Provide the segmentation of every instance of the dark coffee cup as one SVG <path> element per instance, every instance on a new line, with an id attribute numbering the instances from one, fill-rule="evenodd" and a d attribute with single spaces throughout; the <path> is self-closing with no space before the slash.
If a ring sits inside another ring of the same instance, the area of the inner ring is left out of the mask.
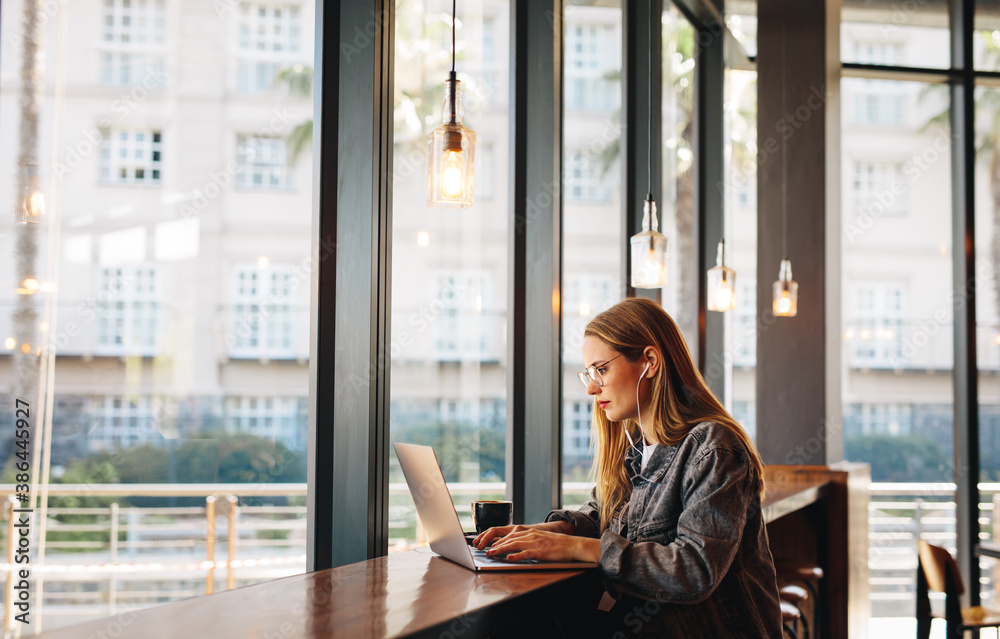
<path id="1" fill-rule="evenodd" d="M 492 527 L 510 525 L 512 522 L 512 510 L 513 504 L 509 501 L 484 501 L 472 501 L 472 513 L 473 519 L 477 533 L 481 533 Z"/>

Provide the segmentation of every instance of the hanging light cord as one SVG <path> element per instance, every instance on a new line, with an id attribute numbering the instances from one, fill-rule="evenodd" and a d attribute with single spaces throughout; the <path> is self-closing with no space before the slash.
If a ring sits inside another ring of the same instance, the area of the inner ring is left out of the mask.
<path id="1" fill-rule="evenodd" d="M 787 244 L 787 139 L 783 132 L 782 155 L 782 250 L 783 260 L 788 260 Z M 787 87 L 787 80 L 786 33 L 786 22 L 788 18 L 786 11 L 782 11 L 782 29 L 781 52 L 782 63 L 781 67 L 782 79 L 781 110 L 782 108 L 781 118 L 784 119 L 785 115 Z M 781 8 L 784 9 L 784 1 Z"/>
<path id="2" fill-rule="evenodd" d="M 653 24 L 655 0 L 648 0 L 649 4 L 649 29 L 647 46 L 649 53 L 648 84 L 648 127 L 647 131 L 648 135 L 647 160 L 647 200 L 652 201 L 651 182 L 651 156 L 653 140 L 652 121 L 652 111 L 653 99 L 652 95 L 653 85 Z"/>
<path id="3" fill-rule="evenodd" d="M 452 64 L 447 92 L 450 115 L 450 123 L 455 124 L 457 120 L 456 106 L 457 78 L 455 71 L 456 47 L 456 4 L 457 0 L 453 0 L 452 31 Z"/>

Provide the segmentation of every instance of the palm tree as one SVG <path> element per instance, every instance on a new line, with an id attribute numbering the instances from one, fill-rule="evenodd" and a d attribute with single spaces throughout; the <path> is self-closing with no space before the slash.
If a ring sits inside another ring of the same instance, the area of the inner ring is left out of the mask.
<path id="1" fill-rule="evenodd" d="M 16 278 L 22 293 L 17 295 L 12 319 L 13 337 L 16 343 L 13 355 L 14 373 L 13 398 L 29 402 L 34 408 L 38 390 L 39 359 L 36 355 L 38 348 L 35 338 L 38 315 L 33 294 L 26 292 L 31 289 L 24 282 L 38 279 L 35 267 L 38 249 L 38 224 L 21 224 L 16 227 Z M 36 176 L 40 97 L 42 82 L 38 60 L 42 36 L 40 15 L 42 6 L 40 0 L 24 0 L 20 103 L 19 151 L 14 215 L 21 209 L 23 195 L 29 187 L 29 179 Z M 4 450 L 14 453 L 15 446 L 6 446 Z M 4 441 L 9 441 L 12 433 L 5 436 Z"/>
<path id="2" fill-rule="evenodd" d="M 297 63 L 292 67 L 280 70 L 276 76 L 274 83 L 275 87 L 283 87 L 287 89 L 289 95 L 297 98 L 308 99 L 312 97 L 313 87 L 313 69 Z M 295 164 L 304 152 L 311 148 L 313 129 L 313 120 L 309 119 L 297 125 L 290 133 L 286 141 L 291 164 Z"/>

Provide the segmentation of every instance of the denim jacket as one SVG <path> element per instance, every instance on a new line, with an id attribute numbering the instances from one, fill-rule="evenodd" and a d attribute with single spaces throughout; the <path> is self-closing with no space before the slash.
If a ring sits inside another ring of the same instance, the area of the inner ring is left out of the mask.
<path id="1" fill-rule="evenodd" d="M 575 534 L 601 539 L 601 572 L 607 590 L 617 601 L 612 611 L 618 620 L 616 638 L 662 636 L 691 638 L 782 637 L 781 619 L 775 572 L 762 513 L 758 479 L 754 478 L 748 452 L 732 431 L 713 422 L 704 422 L 694 427 L 678 445 L 658 445 L 642 471 L 640 453 L 631 448 L 626 458 L 632 482 L 632 493 L 607 530 L 600 534 L 600 510 L 594 491 L 589 502 L 577 510 L 553 510 L 545 521 L 564 520 L 575 524 Z"/>

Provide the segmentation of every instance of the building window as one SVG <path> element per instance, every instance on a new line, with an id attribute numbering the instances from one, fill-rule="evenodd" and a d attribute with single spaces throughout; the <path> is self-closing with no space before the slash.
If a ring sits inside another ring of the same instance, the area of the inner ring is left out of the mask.
<path id="1" fill-rule="evenodd" d="M 101 69 L 102 82 L 107 84 L 124 85 L 142 83 L 147 89 L 162 85 L 164 70 L 164 50 L 166 26 L 165 0 L 104 0 L 102 16 Z"/>
<path id="2" fill-rule="evenodd" d="M 564 278 L 563 298 L 564 318 L 574 315 L 588 319 L 608 308 L 621 299 L 620 293 L 612 276 L 593 273 L 569 275 Z"/>
<path id="3" fill-rule="evenodd" d="M 565 65 L 568 108 L 579 110 L 613 111 L 618 105 L 619 96 L 617 74 L 620 69 L 620 53 L 618 49 L 618 40 L 613 28 L 608 25 L 577 25 L 567 30 L 566 57 Z"/>
<path id="4" fill-rule="evenodd" d="M 567 194 L 570 200 L 581 202 L 606 203 L 611 201 L 613 178 L 610 171 L 605 171 L 599 157 L 581 150 L 572 152 Z"/>
<path id="5" fill-rule="evenodd" d="M 582 364 L 581 346 L 586 325 L 594 316 L 610 307 L 621 299 L 622 293 L 618 283 L 612 275 L 579 271 L 564 275 L 562 304 L 563 310 L 563 362 L 575 365 Z"/>
<path id="6" fill-rule="evenodd" d="M 436 278 L 435 301 L 434 306 L 440 304 L 441 312 L 437 322 L 438 330 L 435 342 L 435 358 L 442 361 L 481 360 L 496 358 L 492 348 L 495 319 L 493 315 L 490 279 L 488 273 L 463 271 L 452 273 L 443 273 Z"/>
<path id="7" fill-rule="evenodd" d="M 589 459 L 590 453 L 590 442 L 593 401 L 573 401 L 564 403 L 563 430 L 563 452 L 568 464 Z"/>
<path id="8" fill-rule="evenodd" d="M 903 287 L 897 284 L 885 284 L 867 283 L 856 286 L 853 293 L 852 317 L 845 330 L 844 338 L 851 344 L 851 365 L 856 368 L 897 368 L 908 367 L 901 350 L 904 341 L 903 322 L 905 315 L 905 297 Z"/>
<path id="9" fill-rule="evenodd" d="M 733 417 L 743 428 L 751 438 L 755 440 L 756 436 L 756 425 L 755 402 L 734 400 L 731 413 Z"/>
<path id="10" fill-rule="evenodd" d="M 277 74 L 282 68 L 291 66 L 300 60 L 300 24 L 298 7 L 287 5 L 272 5 L 242 2 L 240 6 L 238 29 L 238 48 L 239 52 L 237 86 L 238 91 L 245 93 L 263 93 L 273 88 Z"/>
<path id="11" fill-rule="evenodd" d="M 95 448 L 105 448 L 110 447 L 127 448 L 158 437 L 159 430 L 152 399 L 148 396 L 106 396 L 92 398 L 93 405 L 97 408 L 92 412 L 96 418 L 96 427 L 88 433 L 88 442 Z"/>
<path id="12" fill-rule="evenodd" d="M 234 301 L 229 333 L 226 340 L 229 347 L 229 356 L 237 358 L 287 359 L 295 356 L 294 327 L 294 309 L 292 303 L 292 295 L 297 286 L 297 281 L 291 269 L 267 268 L 241 268 L 236 270 L 234 281 Z"/>
<path id="13" fill-rule="evenodd" d="M 846 418 L 847 436 L 866 435 L 879 435 L 902 436 L 911 434 L 913 427 L 912 405 L 908 404 L 878 403 L 861 403 L 849 405 Z"/>
<path id="14" fill-rule="evenodd" d="M 118 184 L 158 184 L 161 180 L 162 150 L 162 135 L 160 131 L 152 130 L 105 130 L 102 136 L 100 170 L 100 177 L 103 182 Z"/>
<path id="15" fill-rule="evenodd" d="M 226 399 L 226 431 L 230 433 L 246 433 L 282 443 L 292 449 L 300 449 L 304 442 L 300 442 L 299 413 L 299 399 L 294 397 L 244 396 L 231 396 Z"/>
<path id="16" fill-rule="evenodd" d="M 122 267 L 100 269 L 98 289 L 106 294 L 101 297 L 98 325 L 98 354 L 123 354 L 152 355 L 156 353 L 161 321 L 162 300 L 162 287 L 156 266 L 143 267 Z"/>
<path id="17" fill-rule="evenodd" d="M 733 360 L 734 366 L 751 368 L 756 365 L 756 336 L 757 326 L 756 303 L 756 282 L 752 280 L 747 280 L 742 273 L 737 279 L 737 299 L 736 328 L 733 339 Z"/>
<path id="18" fill-rule="evenodd" d="M 901 216 L 906 214 L 909 206 L 907 184 L 903 176 L 903 164 L 891 162 L 853 162 L 852 194 L 854 211 L 859 215 L 872 215 L 876 217 L 883 215 Z"/>
<path id="19" fill-rule="evenodd" d="M 484 66 L 493 65 L 497 62 L 496 45 L 496 21 L 494 17 L 490 16 L 483 16 L 482 61 Z"/>
<path id="20" fill-rule="evenodd" d="M 859 63 L 877 65 L 883 65 L 892 66 L 899 65 L 903 56 L 903 44 L 880 41 L 855 41 L 854 46 L 855 51 L 854 60 Z"/>
<path id="21" fill-rule="evenodd" d="M 611 28 L 604 25 L 578 25 L 571 28 L 567 34 L 567 67 L 578 69 L 599 69 L 607 63 L 604 59 L 608 42 L 611 36 Z"/>
<path id="22" fill-rule="evenodd" d="M 859 80 L 855 85 L 857 90 L 853 97 L 853 120 L 854 124 L 869 125 L 902 126 L 905 121 L 905 112 L 906 96 L 900 92 L 900 85 L 905 83 L 881 80 Z"/>
<path id="23" fill-rule="evenodd" d="M 284 139 L 275 137 L 241 136 L 237 140 L 238 149 L 237 153 L 239 165 L 236 178 L 238 187 L 257 189 L 283 189 L 291 187 L 291 176 L 288 164 L 287 144 Z"/>

